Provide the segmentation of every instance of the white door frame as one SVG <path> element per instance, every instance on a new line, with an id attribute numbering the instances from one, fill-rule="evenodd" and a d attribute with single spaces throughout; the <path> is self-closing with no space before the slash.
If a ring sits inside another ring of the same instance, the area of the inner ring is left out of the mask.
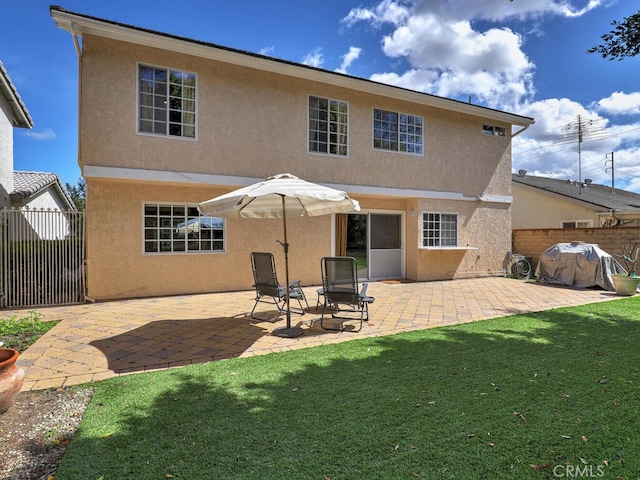
<path id="1" fill-rule="evenodd" d="M 400 267 L 401 271 L 401 278 L 405 278 L 406 274 L 406 212 L 402 210 L 376 209 L 363 209 L 359 212 L 352 213 L 365 215 L 369 218 L 370 214 L 396 215 L 400 215 L 401 255 L 401 263 Z M 332 214 L 331 229 L 331 255 L 335 257 L 335 214 Z M 367 226 L 367 256 L 370 261 L 370 224 L 368 221 Z M 368 267 L 369 274 L 371 270 L 370 264 Z M 371 278 L 372 281 L 377 280 L 376 278 Z"/>

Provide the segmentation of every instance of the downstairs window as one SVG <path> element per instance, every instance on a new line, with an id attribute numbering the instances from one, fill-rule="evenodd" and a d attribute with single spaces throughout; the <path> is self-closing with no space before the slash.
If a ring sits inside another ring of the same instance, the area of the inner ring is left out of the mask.
<path id="1" fill-rule="evenodd" d="M 144 204 L 143 225 L 144 253 L 189 253 L 212 252 L 224 252 L 224 219 L 216 217 L 202 216 L 195 205 L 177 204 Z"/>

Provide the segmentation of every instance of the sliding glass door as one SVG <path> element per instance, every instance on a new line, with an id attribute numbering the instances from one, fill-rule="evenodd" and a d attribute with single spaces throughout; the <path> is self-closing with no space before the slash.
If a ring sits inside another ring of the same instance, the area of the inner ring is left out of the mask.
<path id="1" fill-rule="evenodd" d="M 359 280 L 370 279 L 403 278 L 402 213 L 373 213 L 338 215 L 336 225 L 336 256 L 351 256 L 357 259 Z"/>
<path id="2" fill-rule="evenodd" d="M 373 279 L 396 278 L 402 278 L 402 233 L 401 228 L 402 222 L 402 218 L 400 214 L 381 214 L 373 213 L 369 215 L 370 234 L 369 263 L 369 278 Z"/>

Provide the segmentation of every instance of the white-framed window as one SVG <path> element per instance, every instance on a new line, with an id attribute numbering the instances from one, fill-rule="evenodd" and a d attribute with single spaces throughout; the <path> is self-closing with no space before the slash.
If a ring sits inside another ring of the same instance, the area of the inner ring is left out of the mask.
<path id="1" fill-rule="evenodd" d="M 454 213 L 426 212 L 422 212 L 422 247 L 456 247 L 458 242 L 458 215 Z"/>
<path id="2" fill-rule="evenodd" d="M 562 221 L 562 228 L 592 228 L 593 226 L 593 220 L 577 220 L 572 221 Z"/>
<path id="3" fill-rule="evenodd" d="M 224 219 L 216 217 L 202 216 L 195 205 L 181 204 L 145 203 L 143 207 L 143 225 L 144 253 L 189 253 L 212 252 L 224 252 L 225 245 Z"/>
<path id="4" fill-rule="evenodd" d="M 348 102 L 313 96 L 309 96 L 308 107 L 308 128 L 309 152 L 343 156 L 348 156 Z"/>
<path id="5" fill-rule="evenodd" d="M 196 89 L 197 81 L 196 74 L 139 64 L 138 69 L 138 132 L 143 133 L 164 136 L 191 138 L 196 138 Z"/>
<path id="6" fill-rule="evenodd" d="M 423 155 L 424 128 L 423 130 L 423 117 L 411 115 L 378 109 L 374 109 L 373 114 L 373 148 L 385 150 L 419 155 Z"/>
<path id="7" fill-rule="evenodd" d="M 488 124 L 483 124 L 482 131 L 483 134 L 485 135 L 501 137 L 505 137 L 506 135 L 506 128 L 501 126 L 497 126 Z"/>

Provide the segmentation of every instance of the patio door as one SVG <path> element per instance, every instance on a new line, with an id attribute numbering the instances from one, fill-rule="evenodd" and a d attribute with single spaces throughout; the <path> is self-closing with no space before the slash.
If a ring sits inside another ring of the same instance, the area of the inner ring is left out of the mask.
<path id="1" fill-rule="evenodd" d="M 358 266 L 358 279 L 371 279 L 404 278 L 402 230 L 403 219 L 401 213 L 370 212 L 357 214 L 337 215 L 336 236 L 336 255 L 341 256 L 346 255 L 356 258 Z"/>

